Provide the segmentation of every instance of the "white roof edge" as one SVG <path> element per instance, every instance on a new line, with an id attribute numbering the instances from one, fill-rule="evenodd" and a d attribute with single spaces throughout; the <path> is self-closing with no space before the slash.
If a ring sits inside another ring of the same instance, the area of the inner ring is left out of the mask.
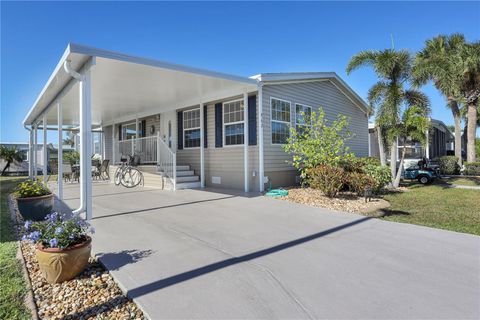
<path id="1" fill-rule="evenodd" d="M 335 72 L 295 72 L 291 73 L 265 73 L 254 75 L 249 78 L 266 83 L 271 82 L 295 81 L 314 80 L 334 79 L 344 88 L 359 102 L 358 106 L 362 108 L 365 113 L 368 113 L 368 106 L 366 102 Z"/>
<path id="2" fill-rule="evenodd" d="M 85 55 L 117 60 L 161 68 L 196 74 L 211 77 L 220 78 L 233 81 L 243 82 L 249 84 L 255 84 L 258 82 L 249 78 L 215 71 L 178 64 L 168 62 L 159 60 L 141 57 L 108 50 L 101 49 L 93 47 L 70 43 L 69 45 L 71 53 L 83 54 Z"/>
<path id="3" fill-rule="evenodd" d="M 64 61 L 67 59 L 71 52 L 71 44 L 69 43 L 56 67 L 55 68 L 51 74 L 49 78 L 32 106 L 29 110 L 21 124 L 25 126 L 28 119 L 38 103 L 54 79 L 59 70 L 63 67 Z"/>
<path id="4" fill-rule="evenodd" d="M 28 120 L 43 96 L 54 80 L 57 74 L 63 67 L 64 62 L 68 59 L 69 55 L 73 53 L 94 57 L 98 57 L 117 60 L 161 68 L 196 74 L 209 77 L 219 78 L 227 80 L 241 82 L 252 85 L 257 84 L 256 80 L 245 77 L 239 76 L 192 67 L 184 65 L 176 64 L 163 61 L 125 54 L 121 53 L 73 43 L 69 43 L 62 56 L 31 108 L 29 110 L 22 123 L 25 126 Z"/>

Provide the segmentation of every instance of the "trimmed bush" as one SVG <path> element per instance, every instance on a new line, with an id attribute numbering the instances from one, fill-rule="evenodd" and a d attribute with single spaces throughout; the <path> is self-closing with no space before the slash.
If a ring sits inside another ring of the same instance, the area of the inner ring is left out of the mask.
<path id="1" fill-rule="evenodd" d="M 465 164 L 464 162 L 465 169 L 464 174 L 467 175 L 480 176 L 480 162 L 466 162 Z"/>
<path id="2" fill-rule="evenodd" d="M 373 190 L 377 184 L 377 182 L 374 178 L 369 175 L 364 173 L 355 172 L 351 172 L 347 174 L 348 185 L 350 186 L 350 190 L 357 193 L 357 195 L 361 196 L 365 195 L 365 190 L 369 189 Z"/>
<path id="3" fill-rule="evenodd" d="M 371 165 L 367 165 L 363 168 L 363 172 L 373 178 L 376 182 L 372 189 L 373 192 L 376 193 L 380 192 L 381 190 L 391 182 L 391 172 L 389 167 L 385 166 L 378 165 L 374 165 L 370 164 Z"/>
<path id="4" fill-rule="evenodd" d="M 309 183 L 311 188 L 318 189 L 324 193 L 328 197 L 335 197 L 341 189 L 344 183 L 345 179 L 345 173 L 344 169 L 340 167 L 336 167 L 328 165 L 320 165 L 318 166 L 307 170 L 307 174 Z"/>
<path id="5" fill-rule="evenodd" d="M 443 156 L 438 159 L 440 169 L 440 173 L 443 174 L 454 175 L 459 173 L 458 158 L 454 156 Z"/>

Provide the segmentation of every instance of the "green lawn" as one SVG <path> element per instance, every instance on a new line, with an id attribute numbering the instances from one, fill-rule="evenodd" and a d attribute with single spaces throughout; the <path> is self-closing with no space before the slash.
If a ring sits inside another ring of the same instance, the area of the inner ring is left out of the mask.
<path id="1" fill-rule="evenodd" d="M 474 186 L 480 186 L 480 178 L 474 177 L 454 177 L 450 178 L 443 178 L 439 180 L 439 182 L 444 183 L 455 185 Z"/>
<path id="2" fill-rule="evenodd" d="M 12 231 L 12 225 L 7 204 L 7 198 L 8 194 L 12 189 L 22 178 L 14 177 L 0 177 L 0 246 L 0 319 L 31 319 L 30 313 L 24 305 L 24 298 L 27 291 L 25 281 L 23 276 L 21 262 L 16 259 L 17 246 Z"/>
<path id="3" fill-rule="evenodd" d="M 474 190 L 447 188 L 440 185 L 429 185 L 425 186 L 417 184 L 411 184 L 408 192 L 386 194 L 385 199 L 390 202 L 391 207 L 380 211 L 381 218 L 386 220 L 414 224 L 472 234 L 480 235 L 480 190 Z"/>

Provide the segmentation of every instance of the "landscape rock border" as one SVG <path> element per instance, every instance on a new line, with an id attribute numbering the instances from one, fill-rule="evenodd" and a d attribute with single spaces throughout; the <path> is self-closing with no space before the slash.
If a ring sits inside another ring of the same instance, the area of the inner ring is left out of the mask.
<path id="1" fill-rule="evenodd" d="M 18 241 L 20 253 L 25 267 L 26 277 L 30 285 L 30 292 L 28 305 L 32 310 L 32 319 L 91 319 L 99 317 L 110 319 L 148 319 L 147 315 L 128 297 L 102 263 L 94 257 L 90 258 L 89 264 L 85 270 L 74 279 L 57 284 L 50 284 L 42 277 L 35 255 L 35 248 L 33 244 L 27 241 Z M 8 204 L 18 240 L 23 232 L 23 220 L 18 211 L 14 198 L 10 195 Z"/>

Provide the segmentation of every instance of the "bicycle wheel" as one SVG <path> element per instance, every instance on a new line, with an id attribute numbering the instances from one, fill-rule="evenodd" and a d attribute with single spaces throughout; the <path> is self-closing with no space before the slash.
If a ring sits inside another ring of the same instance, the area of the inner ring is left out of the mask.
<path id="1" fill-rule="evenodd" d="M 134 168 L 127 168 L 123 173 L 121 181 L 121 183 L 124 187 L 131 188 L 138 186 L 142 181 L 143 180 L 143 176 L 140 171 Z"/>
<path id="2" fill-rule="evenodd" d="M 122 173 L 122 169 L 123 171 L 122 167 L 118 167 L 115 172 L 114 177 L 114 183 L 116 186 L 120 185 L 121 181 Z"/>

